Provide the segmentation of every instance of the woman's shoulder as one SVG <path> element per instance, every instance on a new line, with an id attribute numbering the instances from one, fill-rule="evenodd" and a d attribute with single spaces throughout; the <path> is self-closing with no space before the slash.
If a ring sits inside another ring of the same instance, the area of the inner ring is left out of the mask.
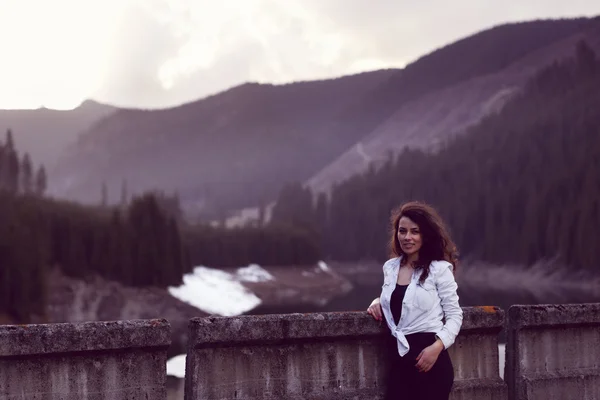
<path id="1" fill-rule="evenodd" d="M 382 269 L 384 270 L 382 271 L 386 271 L 388 270 L 400 262 L 400 257 L 395 257 L 388 259 L 383 265 Z"/>
<path id="2" fill-rule="evenodd" d="M 430 270 L 433 270 L 434 273 L 438 273 L 442 272 L 446 269 L 450 269 L 452 273 L 454 269 L 454 266 L 449 262 L 445 260 L 435 260 L 431 262 L 430 266 Z"/>

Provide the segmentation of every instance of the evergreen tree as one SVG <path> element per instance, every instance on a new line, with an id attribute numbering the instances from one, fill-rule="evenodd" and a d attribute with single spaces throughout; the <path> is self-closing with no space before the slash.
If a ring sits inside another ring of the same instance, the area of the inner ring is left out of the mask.
<path id="1" fill-rule="evenodd" d="M 29 154 L 25 153 L 21 165 L 21 192 L 28 194 L 32 192 L 33 188 L 33 169 L 29 155 Z"/>
<path id="2" fill-rule="evenodd" d="M 582 40 L 577 43 L 576 50 L 576 57 L 578 65 L 579 72 L 586 75 L 593 74 L 596 69 L 598 68 L 597 65 L 596 55 L 594 51 L 585 40 Z"/>
<path id="3" fill-rule="evenodd" d="M 1 142 L 0 145 L 0 190 L 6 189 L 7 187 L 8 176 L 7 155 L 7 151 L 5 147 Z"/>
<path id="4" fill-rule="evenodd" d="M 16 150 L 12 149 L 8 146 L 7 175 L 7 188 L 9 192 L 13 193 L 17 193 L 19 190 L 20 164 Z"/>
<path id="5" fill-rule="evenodd" d="M 44 195 L 46 190 L 47 184 L 47 178 L 45 168 L 43 165 L 38 168 L 35 179 L 35 191 L 36 195 L 40 196 L 40 197 Z"/>
<path id="6" fill-rule="evenodd" d="M 278 196 L 276 204 L 272 211 L 271 221 L 275 224 L 281 223 L 290 224 L 305 229 L 316 231 L 315 227 L 316 223 L 313 205 L 313 195 L 309 188 L 305 188 L 299 183 L 293 183 L 284 186 Z"/>
<path id="7" fill-rule="evenodd" d="M 15 150 L 15 148 L 13 136 L 11 129 L 8 129 L 6 133 L 5 146 L 8 152 L 9 151 L 10 152 Z"/>
<path id="8" fill-rule="evenodd" d="M 0 186 L 12 193 L 16 193 L 19 189 L 19 183 L 20 163 L 18 158 L 18 154 L 15 148 L 12 131 L 9 128 L 6 133 L 6 137 L 0 159 Z"/>

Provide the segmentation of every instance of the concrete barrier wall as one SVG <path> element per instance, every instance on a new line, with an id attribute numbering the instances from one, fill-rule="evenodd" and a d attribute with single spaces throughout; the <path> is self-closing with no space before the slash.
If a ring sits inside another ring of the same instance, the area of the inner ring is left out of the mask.
<path id="1" fill-rule="evenodd" d="M 190 321 L 185 388 L 185 400 L 208 399 L 380 399 L 384 391 L 387 363 L 386 328 L 363 312 L 328 313 L 196 318 Z M 464 320 L 460 335 L 450 350 L 455 370 L 455 383 L 451 400 L 489 399 L 496 400 L 567 399 L 600 400 L 600 304 L 568 305 L 516 306 L 510 307 L 506 330 L 507 336 L 505 382 L 500 378 L 498 367 L 498 336 L 504 325 L 504 311 L 494 307 L 464 308 Z M 166 320 L 129 321 L 39 325 L 0 325 L 0 400 L 58 399 L 69 400 L 115 399 L 166 400 L 166 369 L 167 349 L 170 344 L 170 326 Z"/>
<path id="2" fill-rule="evenodd" d="M 565 305 L 515 306 L 510 308 L 507 329 L 507 353 L 505 377 L 509 386 L 509 399 L 520 400 L 542 399 L 547 400 L 561 400 L 565 399 L 592 400 L 600 399 L 600 304 L 571 304 Z"/>
<path id="3" fill-rule="evenodd" d="M 166 400 L 166 369 L 167 349 L 170 344 L 170 327 L 166 319 L 130 321 L 75 323 L 40 325 L 0 325 L 0 400 L 27 400 L 31 399 L 72 400 L 112 399 L 117 400 Z"/>
<path id="4" fill-rule="evenodd" d="M 197 318 L 190 321 L 189 347 L 186 364 L 185 400 L 212 399 L 379 399 L 383 395 L 387 365 L 385 338 L 388 334 L 382 325 L 363 312 L 342 312 L 336 313 L 294 314 L 255 316 Z M 456 383 L 452 399 L 457 400 L 480 399 L 506 399 L 506 387 L 499 376 L 497 336 L 503 325 L 504 315 L 501 310 L 491 307 L 466 308 L 463 329 L 451 351 L 456 371 Z"/>
<path id="5" fill-rule="evenodd" d="M 507 400 L 507 387 L 504 381 L 500 376 L 499 361 L 498 336 L 504 326 L 505 320 L 504 311 L 496 307 L 483 307 L 463 308 L 463 323 L 459 334 L 453 346 L 448 350 L 454 365 L 455 375 L 455 383 L 451 396 L 451 400 L 469 400 L 473 399 L 502 400 Z"/>

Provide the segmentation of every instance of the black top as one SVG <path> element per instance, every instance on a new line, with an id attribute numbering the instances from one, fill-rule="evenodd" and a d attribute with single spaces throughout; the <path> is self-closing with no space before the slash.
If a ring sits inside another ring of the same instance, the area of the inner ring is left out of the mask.
<path id="1" fill-rule="evenodd" d="M 408 285 L 402 285 L 396 284 L 396 287 L 393 292 L 391 296 L 390 302 L 390 306 L 395 323 L 398 324 L 401 317 L 402 311 L 402 307 L 403 299 L 405 295 Z"/>

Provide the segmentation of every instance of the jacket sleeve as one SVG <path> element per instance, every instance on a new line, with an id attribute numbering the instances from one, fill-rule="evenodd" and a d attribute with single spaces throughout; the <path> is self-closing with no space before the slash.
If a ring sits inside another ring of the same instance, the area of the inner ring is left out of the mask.
<path id="1" fill-rule="evenodd" d="M 445 349 L 448 349 L 454 342 L 461 328 L 463 319 L 463 311 L 459 304 L 459 297 L 457 293 L 457 285 L 452 270 L 452 263 L 444 262 L 439 268 L 436 274 L 436 286 L 446 321 L 444 327 L 437 335 L 444 344 Z"/>

